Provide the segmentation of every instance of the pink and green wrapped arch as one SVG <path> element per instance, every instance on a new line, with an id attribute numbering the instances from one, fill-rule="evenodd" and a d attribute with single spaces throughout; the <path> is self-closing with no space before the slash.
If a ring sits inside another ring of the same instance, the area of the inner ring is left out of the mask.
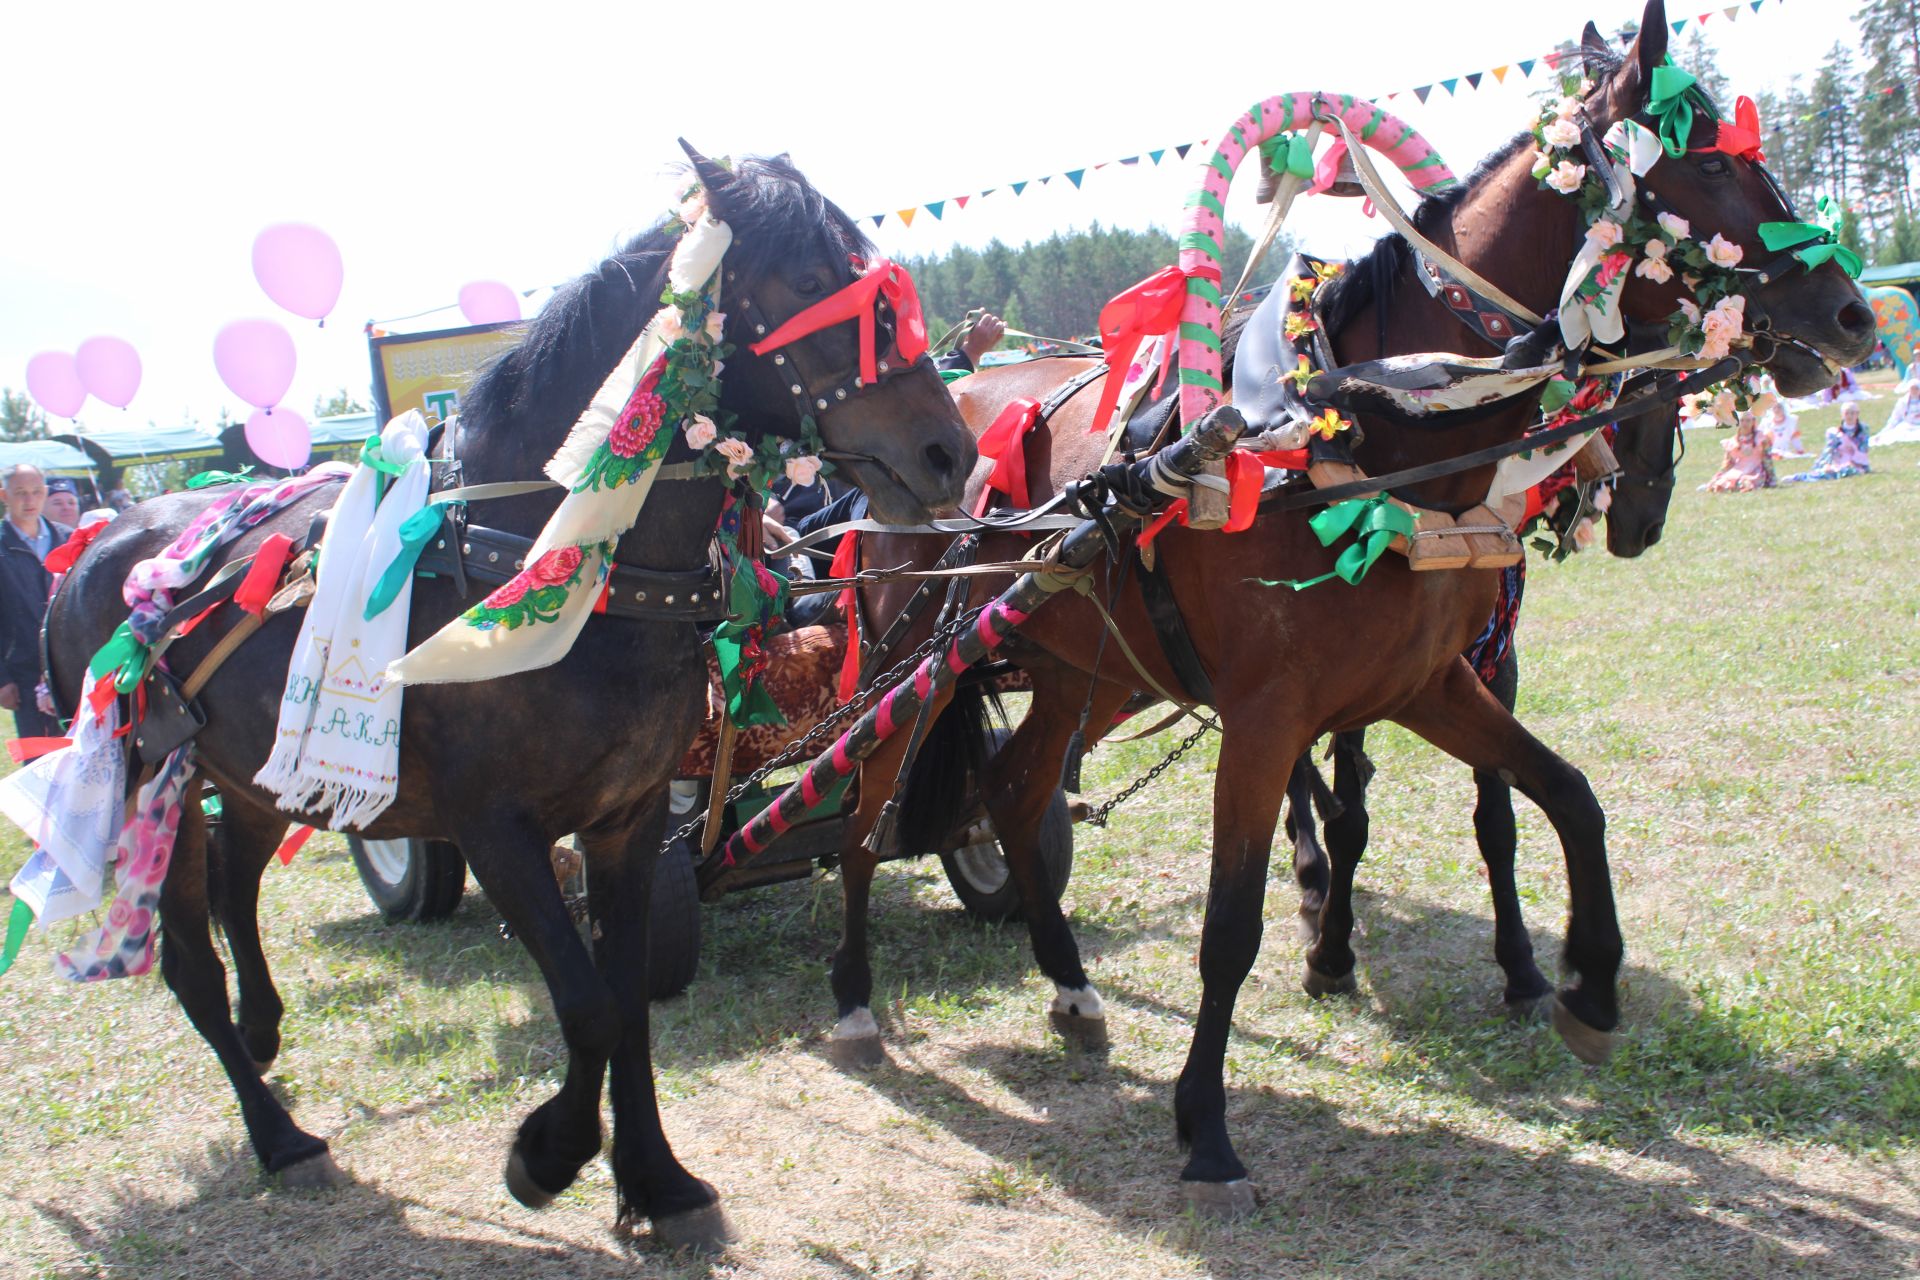
<path id="1" fill-rule="evenodd" d="M 1422 195 L 1446 189 L 1459 181 L 1430 144 L 1411 126 L 1372 103 L 1344 94 L 1302 92 L 1272 96 L 1255 104 L 1235 122 L 1201 166 L 1201 186 L 1188 197 L 1180 225 L 1178 265 L 1187 278 L 1179 332 L 1181 411 L 1183 422 L 1191 426 L 1224 399 L 1220 343 L 1222 294 L 1221 285 L 1225 200 L 1232 177 L 1244 157 L 1275 135 L 1311 126 L 1317 106 L 1324 118 L 1337 114 L 1360 141 L 1393 162 Z"/>

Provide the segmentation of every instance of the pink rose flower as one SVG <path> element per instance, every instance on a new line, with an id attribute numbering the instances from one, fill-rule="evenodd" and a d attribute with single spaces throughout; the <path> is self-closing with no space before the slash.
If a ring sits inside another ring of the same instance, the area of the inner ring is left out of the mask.
<path id="1" fill-rule="evenodd" d="M 1581 103 L 1579 98 L 1569 95 L 1560 97 L 1554 108 L 1555 116 L 1561 120 L 1568 120 L 1579 111 Z M 1576 125 L 1575 138 L 1578 142 L 1578 133 Z M 1582 90 L 1583 93 L 1591 90 Z"/>
<path id="2" fill-rule="evenodd" d="M 1643 248 L 1645 255 L 1648 259 L 1664 260 L 1668 253 L 1668 247 L 1664 241 L 1656 238 L 1648 242 Z"/>
<path id="3" fill-rule="evenodd" d="M 1545 142 L 1552 146 L 1560 148 L 1571 148 L 1581 145 L 1581 136 L 1579 128 L 1569 119 L 1562 117 L 1545 126 L 1542 132 L 1542 136 Z"/>
<path id="4" fill-rule="evenodd" d="M 1620 224 L 1609 219 L 1601 218 L 1591 225 L 1586 232 L 1586 241 L 1604 251 L 1612 249 L 1619 244 L 1625 233 Z"/>
<path id="5" fill-rule="evenodd" d="M 523 573 L 506 582 L 484 599 L 483 606 L 490 609 L 504 609 L 518 603 L 525 595 L 529 587 L 529 576 Z"/>
<path id="6" fill-rule="evenodd" d="M 805 487 L 814 483 L 820 469 L 821 461 L 818 457 L 807 455 L 788 459 L 784 469 L 787 479 L 796 486 Z"/>
<path id="7" fill-rule="evenodd" d="M 538 559 L 528 572 L 532 580 L 542 585 L 563 585 L 577 570 L 583 559 L 583 553 L 578 546 L 567 546 L 550 551 Z"/>
<path id="8" fill-rule="evenodd" d="M 736 437 L 730 437 L 719 441 L 714 446 L 715 450 L 728 460 L 730 474 L 738 475 L 751 463 L 755 451 L 746 441 Z"/>
<path id="9" fill-rule="evenodd" d="M 708 316 L 704 328 L 707 337 L 716 342 L 720 341 L 723 335 L 726 319 L 726 315 L 717 311 L 711 311 Z"/>
<path id="10" fill-rule="evenodd" d="M 687 336 L 680 310 L 676 307 L 670 305 L 662 308 L 655 316 L 653 325 L 656 336 L 663 342 L 670 344 Z"/>
<path id="11" fill-rule="evenodd" d="M 1701 312 L 1697 304 L 1690 299 L 1683 298 L 1678 301 L 1678 309 L 1683 313 L 1690 324 L 1697 326 L 1701 323 Z"/>
<path id="12" fill-rule="evenodd" d="M 1717 233 L 1704 246 L 1709 260 L 1718 266 L 1729 269 L 1738 265 L 1744 256 L 1744 250 L 1738 245 L 1726 240 L 1722 234 Z"/>
<path id="13" fill-rule="evenodd" d="M 688 444 L 695 449 L 703 449 L 717 438 L 717 427 L 707 415 L 695 414 L 686 424 L 683 433 Z"/>
<path id="14" fill-rule="evenodd" d="M 608 445 L 612 453 L 619 457 L 629 458 L 637 455 L 651 443 L 663 419 L 665 408 L 664 400 L 652 390 L 638 390 L 609 434 Z"/>
<path id="15" fill-rule="evenodd" d="M 1567 161 L 1561 161 L 1544 179 L 1547 185 L 1562 194 L 1571 195 L 1576 193 L 1583 183 L 1586 175 L 1586 166 Z"/>
<path id="16" fill-rule="evenodd" d="M 1660 284 L 1668 283 L 1674 274 L 1670 265 L 1661 257 L 1650 255 L 1638 264 L 1634 274 Z"/>
<path id="17" fill-rule="evenodd" d="M 1659 213 L 1656 220 L 1661 229 L 1677 241 L 1687 239 L 1691 233 L 1690 223 L 1684 217 L 1668 212 Z"/>

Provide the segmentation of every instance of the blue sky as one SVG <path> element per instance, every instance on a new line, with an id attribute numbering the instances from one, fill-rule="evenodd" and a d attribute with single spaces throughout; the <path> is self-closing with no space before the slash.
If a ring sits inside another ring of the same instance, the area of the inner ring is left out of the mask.
<path id="1" fill-rule="evenodd" d="M 1216 134 L 1252 101 L 1277 92 L 1316 88 L 1374 95 L 1537 55 L 1593 19 L 1608 31 L 1640 15 L 1640 5 L 1587 0 L 1438 5 L 1391 0 L 1314 7 L 1241 2 L 1099 10 L 1063 5 L 732 5 L 727 32 L 708 31 L 709 6 L 460 5 L 340 0 L 327 4 L 19 5 L 0 21 L 10 68 L 0 88 L 9 188 L 0 223 L 0 384 L 22 389 L 27 358 L 107 333 L 133 341 L 147 366 L 142 389 L 126 413 L 90 401 L 81 421 L 102 428 L 242 411 L 212 370 L 212 336 L 231 318 L 279 317 L 295 335 L 301 368 L 286 402 L 301 410 L 343 385 L 364 399 L 368 365 L 360 324 L 451 303 L 463 282 L 493 277 L 527 289 L 576 275 L 665 206 L 680 134 L 713 154 L 788 151 L 821 189 L 855 215 L 891 210 Z M 1171 223 L 1193 178 L 1169 157 L 1165 164 L 1089 172 L 1079 191 L 1060 181 L 874 231 L 882 249 L 900 257 L 1001 238 L 1015 243 L 1076 225 Z M 1717 7 L 1705 28 L 1738 92 L 1781 87 L 1850 30 L 1840 3 L 1770 0 L 1728 24 Z M 258 229 L 287 219 L 317 224 L 336 237 L 347 265 L 344 295 L 324 330 L 277 311 L 251 278 L 249 248 Z M 1462 171 L 1524 123 L 1531 83 L 1513 77 L 1460 96 L 1391 102 Z M 1289 228 L 1322 253 L 1350 253 L 1383 229 L 1345 201 L 1311 201 Z M 1235 186 L 1238 220 L 1253 222 L 1250 179 Z"/>

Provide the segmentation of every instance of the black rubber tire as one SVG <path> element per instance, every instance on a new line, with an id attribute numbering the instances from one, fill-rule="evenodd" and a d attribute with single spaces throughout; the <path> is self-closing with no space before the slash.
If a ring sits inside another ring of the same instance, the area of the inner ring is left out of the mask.
<path id="1" fill-rule="evenodd" d="M 941 854 L 942 865 L 950 885 L 970 915 L 994 923 L 1020 920 L 1018 892 L 996 840 Z M 1070 879 L 1074 855 L 1073 823 L 1065 790 L 1057 787 L 1039 823 L 1038 838 L 1043 868 L 1056 899 L 1063 894 Z M 992 749 L 997 752 L 1011 734 L 1007 728 L 992 728 Z"/>
<path id="2" fill-rule="evenodd" d="M 701 942 L 701 906 L 693 846 L 686 840 L 675 841 L 656 861 L 649 908 L 649 996 L 654 1001 L 682 995 L 698 972 Z"/>
<path id="3" fill-rule="evenodd" d="M 384 842 L 392 854 L 376 858 L 361 838 L 348 834 L 346 840 L 361 881 L 373 903 L 389 921 L 428 921 L 447 917 L 457 909 L 466 888 L 466 866 L 458 848 L 447 841 L 415 839 Z"/>

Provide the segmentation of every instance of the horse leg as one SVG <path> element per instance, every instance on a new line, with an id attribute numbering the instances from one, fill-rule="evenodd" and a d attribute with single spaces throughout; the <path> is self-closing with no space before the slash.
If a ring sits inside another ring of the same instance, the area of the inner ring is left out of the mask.
<path id="1" fill-rule="evenodd" d="M 865 844 L 893 790 L 908 744 L 910 729 L 905 727 L 881 743 L 877 751 L 861 765 L 858 806 L 842 840 L 840 873 L 843 893 L 842 936 L 832 960 L 830 978 L 836 1003 L 837 1021 L 828 1044 L 832 1061 L 843 1069 L 863 1070 L 878 1067 L 887 1060 L 884 1044 L 871 1008 L 872 978 L 868 930 L 871 888 L 880 856 Z M 928 716 L 937 718 L 953 698 L 951 687 L 934 692 Z"/>
<path id="2" fill-rule="evenodd" d="M 617 1017 L 617 1039 L 612 1049 L 610 1094 L 614 1119 L 613 1168 L 618 1198 L 617 1223 L 624 1228 L 640 1216 L 651 1220 L 655 1234 L 670 1247 L 719 1248 L 735 1239 L 714 1187 L 690 1174 L 676 1159 L 661 1124 L 650 1059 L 648 925 L 652 875 L 667 820 L 666 791 L 663 787 L 633 814 L 604 821 L 578 834 L 586 865 L 594 960 L 610 991 Z"/>
<path id="3" fill-rule="evenodd" d="M 206 826 L 200 806 L 201 786 L 197 777 L 187 785 L 175 846 L 160 893 L 162 975 L 195 1028 L 213 1049 L 233 1086 L 252 1147 L 267 1172 L 281 1175 L 283 1185 L 301 1187 L 326 1186 L 345 1180 L 322 1138 L 303 1132 L 259 1076 L 252 1053 L 232 1019 L 224 966 L 213 944 L 210 913 Z"/>
<path id="4" fill-rule="evenodd" d="M 1570 913 L 1564 958 L 1579 980 L 1560 992 L 1552 1013 L 1555 1030 L 1582 1061 L 1601 1063 L 1610 1055 L 1618 1013 L 1616 981 L 1623 950 L 1605 853 L 1603 812 L 1583 774 L 1528 733 L 1481 682 L 1463 659 L 1443 668 L 1394 719 L 1446 752 L 1518 789 L 1545 812 L 1561 838 L 1569 875 Z"/>
<path id="5" fill-rule="evenodd" d="M 1474 774 L 1478 797 L 1474 815 L 1476 838 L 1487 870 L 1495 921 L 1495 958 L 1507 977 L 1503 999 L 1510 1013 L 1519 1018 L 1548 1013 L 1553 987 L 1536 965 L 1532 943 L 1524 921 L 1515 878 L 1517 838 L 1511 788 L 1495 773 L 1477 769 Z M 1510 646 L 1488 687 L 1509 714 L 1514 710 L 1517 694 L 1517 656 Z"/>
<path id="6" fill-rule="evenodd" d="M 1314 785 L 1320 779 L 1308 753 L 1297 760 L 1288 781 L 1285 832 L 1294 849 L 1293 870 L 1302 897 L 1296 918 L 1296 928 L 1301 944 L 1309 945 L 1316 941 L 1329 883 L 1329 863 L 1319 836 L 1317 820 L 1313 811 Z"/>
<path id="7" fill-rule="evenodd" d="M 1290 728 L 1278 708 L 1244 698 L 1241 716 L 1222 714 L 1223 728 L 1214 792 L 1215 828 L 1210 880 L 1199 954 L 1203 993 L 1190 1050 L 1174 1093 L 1177 1137 L 1191 1155 L 1180 1177 L 1189 1204 L 1199 1212 L 1227 1216 L 1249 1213 L 1255 1205 L 1247 1170 L 1236 1154 L 1227 1131 L 1223 1070 L 1235 999 L 1258 954 L 1269 855 L 1287 779 L 1274 773 L 1271 761 L 1294 761 L 1310 744 L 1310 739 L 1274 740 L 1273 730 Z"/>
<path id="8" fill-rule="evenodd" d="M 551 834 L 537 828 L 524 814 L 477 813 L 454 834 L 474 876 L 514 934 L 523 942 L 545 979 L 570 1056 L 561 1089 L 526 1117 L 511 1147 L 504 1175 L 508 1190 L 527 1208 L 542 1208 L 572 1183 L 581 1167 L 601 1150 L 600 1096 L 608 1061 L 622 1036 L 621 1013 L 612 991 L 599 975 L 562 898 L 550 865 Z"/>
<path id="9" fill-rule="evenodd" d="M 1364 752 L 1365 733 L 1363 729 L 1334 734 L 1333 743 L 1335 769 L 1334 798 L 1340 810 L 1325 822 L 1326 842 L 1332 866 L 1317 940 L 1307 951 L 1303 987 L 1313 998 L 1352 993 L 1357 988 L 1353 974 L 1356 958 L 1350 944 L 1355 920 L 1352 902 L 1354 878 L 1369 838 L 1369 817 L 1365 802 L 1366 789 L 1374 768 Z"/>
<path id="10" fill-rule="evenodd" d="M 1061 782 L 1062 769 L 1083 708 L 1088 710 L 1089 737 L 1097 740 L 1132 695 L 1132 689 L 1105 681 L 1096 682 L 1089 701 L 1084 673 L 1036 671 L 1028 713 L 986 768 L 983 787 L 991 820 L 1015 883 L 1036 961 L 1057 989 L 1049 1007 L 1049 1023 L 1069 1042 L 1092 1052 L 1103 1052 L 1109 1043 L 1103 1002 L 1086 974 L 1076 943 L 1044 867 L 1037 838 L 1041 819 Z"/>
<path id="11" fill-rule="evenodd" d="M 216 915 L 230 946 L 238 987 L 238 1030 L 258 1071 L 265 1072 L 279 1053 L 284 1006 L 273 983 L 260 938 L 258 908 L 261 879 L 290 823 L 285 813 L 252 805 L 236 794 L 223 794 L 218 856 L 209 856 L 209 872 Z"/>

